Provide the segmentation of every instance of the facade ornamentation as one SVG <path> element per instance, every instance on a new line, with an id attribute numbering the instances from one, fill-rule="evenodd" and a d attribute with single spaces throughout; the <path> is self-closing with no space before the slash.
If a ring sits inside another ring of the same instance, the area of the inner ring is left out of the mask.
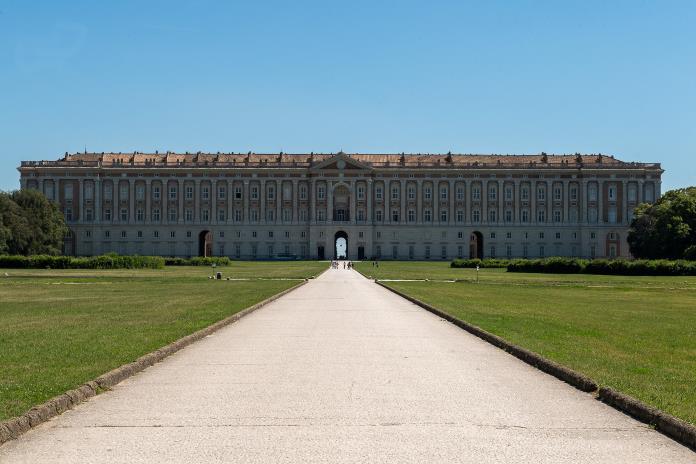
<path id="1" fill-rule="evenodd" d="M 59 204 L 71 231 L 65 242 L 65 254 L 92 255 L 107 253 L 176 256 L 228 256 L 234 259 L 334 259 L 336 239 L 346 238 L 348 259 L 451 259 L 457 257 L 532 258 L 554 256 L 602 257 L 629 257 L 626 236 L 635 206 L 642 202 L 654 202 L 660 195 L 662 170 L 659 163 L 624 162 L 608 155 L 487 155 L 345 154 L 211 154 L 100 153 L 67 154 L 59 161 L 24 161 L 19 168 L 21 187 L 39 189 Z"/>

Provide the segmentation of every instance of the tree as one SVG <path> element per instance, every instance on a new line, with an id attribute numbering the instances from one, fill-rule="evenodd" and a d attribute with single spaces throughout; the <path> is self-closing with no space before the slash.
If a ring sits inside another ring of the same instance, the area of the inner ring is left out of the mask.
<path id="1" fill-rule="evenodd" d="M 61 251 L 63 239 L 68 230 L 61 213 L 57 206 L 49 201 L 43 194 L 35 190 L 23 190 L 9 193 L 0 192 L 0 253 L 28 255 L 33 254 L 59 254 Z"/>
<path id="2" fill-rule="evenodd" d="M 673 190 L 668 192 L 652 205 L 642 204 L 637 207 L 627 238 L 631 253 L 637 258 L 660 259 L 658 258 L 677 259 L 684 258 L 693 260 L 694 250 L 696 243 L 696 187 Z"/>

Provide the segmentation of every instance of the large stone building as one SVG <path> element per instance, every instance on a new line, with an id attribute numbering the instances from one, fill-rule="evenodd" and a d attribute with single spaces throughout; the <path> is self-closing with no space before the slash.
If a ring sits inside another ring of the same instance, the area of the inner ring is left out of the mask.
<path id="1" fill-rule="evenodd" d="M 641 202 L 652 202 L 659 197 L 662 171 L 659 164 L 624 162 L 607 155 L 514 155 L 316 154 L 144 154 L 99 153 L 69 154 L 57 161 L 28 161 L 20 163 L 21 187 L 38 189 L 60 205 L 71 231 L 65 242 L 65 254 L 88 255 L 107 253 L 178 256 L 217 255 L 245 259 L 301 258 L 328 259 L 344 253 L 351 259 L 378 257 L 384 259 L 450 259 L 456 257 L 536 257 L 559 256 L 605 257 L 629 256 L 626 235 L 634 208 Z"/>

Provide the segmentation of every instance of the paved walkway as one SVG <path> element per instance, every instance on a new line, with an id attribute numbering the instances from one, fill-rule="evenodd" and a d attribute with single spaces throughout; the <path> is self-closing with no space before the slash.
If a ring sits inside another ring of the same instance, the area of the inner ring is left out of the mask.
<path id="1" fill-rule="evenodd" d="M 236 323 L 191 346 L 57 418 L 0 447 L 0 463 L 266 463 L 474 462 L 479 463 L 695 463 L 696 455 L 671 440 L 569 386 L 533 368 L 372 283 L 354 271 L 330 270 L 319 278 Z"/>

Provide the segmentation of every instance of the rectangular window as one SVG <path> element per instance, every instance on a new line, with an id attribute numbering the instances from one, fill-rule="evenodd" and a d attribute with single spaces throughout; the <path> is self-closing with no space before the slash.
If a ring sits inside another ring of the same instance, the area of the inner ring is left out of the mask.
<path id="1" fill-rule="evenodd" d="M 561 221 L 561 211 L 557 210 L 556 209 L 553 213 L 553 222 L 558 223 L 562 222 Z"/>
<path id="2" fill-rule="evenodd" d="M 489 186 L 488 195 L 488 197 L 489 201 L 493 201 L 497 199 L 497 190 L 495 186 Z"/>
<path id="3" fill-rule="evenodd" d="M 317 189 L 317 198 L 321 200 L 323 200 L 325 197 L 325 193 L 326 191 L 324 186 L 318 186 Z"/>
<path id="4" fill-rule="evenodd" d="M 193 210 L 189 208 L 185 210 L 185 221 L 188 222 L 192 222 L 193 220 Z"/>
<path id="5" fill-rule="evenodd" d="M 570 190 L 570 200 L 575 201 L 577 201 L 577 187 L 571 187 Z"/>
<path id="6" fill-rule="evenodd" d="M 505 222 L 509 223 L 513 222 L 512 215 L 512 211 L 510 210 L 506 210 L 505 213 Z"/>
<path id="7" fill-rule="evenodd" d="M 306 200 L 307 198 L 307 186 L 305 185 L 301 185 L 300 188 L 300 200 Z"/>
<path id="8" fill-rule="evenodd" d="M 275 186 L 271 185 L 268 185 L 267 188 L 267 199 L 270 200 L 274 200 L 275 198 Z"/>
<path id="9" fill-rule="evenodd" d="M 612 185 L 608 187 L 608 197 L 609 201 L 616 201 L 616 187 Z"/>
<path id="10" fill-rule="evenodd" d="M 411 200 L 415 200 L 416 196 L 416 188 L 412 185 L 408 187 L 408 199 Z"/>
<path id="11" fill-rule="evenodd" d="M 152 195 L 154 200 L 160 200 L 161 196 L 161 190 L 160 186 L 153 186 L 152 191 Z"/>
<path id="12" fill-rule="evenodd" d="M 177 218 L 177 214 L 176 209 L 170 208 L 168 211 L 168 221 L 171 222 L 176 222 Z"/>
<path id="13" fill-rule="evenodd" d="M 113 188 L 111 184 L 105 184 L 104 187 L 104 196 L 105 200 L 112 200 L 113 194 Z"/>
<path id="14" fill-rule="evenodd" d="M 222 200 L 226 198 L 226 187 L 224 186 L 218 186 L 218 199 L 220 199 Z"/>
<path id="15" fill-rule="evenodd" d="M 560 201 L 562 196 L 561 189 L 560 187 L 555 187 L 554 190 L 554 200 L 556 201 Z"/>
<path id="16" fill-rule="evenodd" d="M 411 209 L 409 209 L 408 212 L 408 222 L 413 223 L 411 222 L 415 222 L 415 218 L 416 214 L 415 215 L 415 210 Z"/>
<path id="17" fill-rule="evenodd" d="M 398 209 L 394 209 L 393 208 L 391 217 L 392 222 L 399 222 L 399 211 Z"/>
<path id="18" fill-rule="evenodd" d="M 235 189 L 234 193 L 235 197 L 236 200 L 242 199 L 242 187 L 240 186 L 236 186 Z M 239 246 L 238 244 L 237 246 Z"/>
<path id="19" fill-rule="evenodd" d="M 73 219 L 73 212 L 72 207 L 66 207 L 64 213 L 66 222 L 67 221 L 72 221 Z"/>
<path id="20" fill-rule="evenodd" d="M 140 201 L 144 199 L 144 195 L 145 189 L 143 185 L 140 184 L 136 186 L 136 200 L 138 200 Z"/>
<path id="21" fill-rule="evenodd" d="M 106 230 L 105 232 L 104 230 L 104 238 L 108 239 L 109 237 L 110 239 L 110 231 Z"/>
<path id="22" fill-rule="evenodd" d="M 476 209 L 472 211 L 472 222 L 477 223 L 481 222 L 480 221 L 480 211 L 477 209 Z"/>
<path id="23" fill-rule="evenodd" d="M 152 220 L 156 222 L 158 222 L 161 220 L 161 216 L 160 209 L 156 208 L 152 210 Z"/>
<path id="24" fill-rule="evenodd" d="M 431 247 L 428 245 L 426 245 L 425 248 L 425 259 L 430 259 L 431 253 Z"/>
<path id="25" fill-rule="evenodd" d="M 144 221 L 144 212 L 142 208 L 138 208 L 136 211 L 136 219 L 139 223 L 140 222 Z"/>
<path id="26" fill-rule="evenodd" d="M 529 200 L 529 190 L 527 187 L 523 187 L 521 190 L 521 199 L 527 201 L 525 200 Z"/>
<path id="27" fill-rule="evenodd" d="M 475 201 L 480 201 L 481 195 L 481 191 L 479 186 L 474 186 L 472 189 L 472 199 Z"/>
<path id="28" fill-rule="evenodd" d="M 398 200 L 399 198 L 399 191 L 398 187 L 393 186 L 391 190 L 391 199 L 394 200 Z"/>
<path id="29" fill-rule="evenodd" d="M 512 187 L 508 186 L 506 187 L 505 188 L 505 200 L 507 201 L 511 201 L 512 199 L 513 190 Z"/>
<path id="30" fill-rule="evenodd" d="M 64 186 L 64 197 L 66 201 L 71 202 L 73 199 L 73 183 L 69 183 Z"/>
<path id="31" fill-rule="evenodd" d="M 382 222 L 383 220 L 383 214 L 382 210 L 376 210 L 375 213 L 375 220 L 378 222 Z"/>
<path id="32" fill-rule="evenodd" d="M 120 187 L 119 200 L 125 200 L 129 198 L 129 186 L 126 184 L 121 184 Z"/>
<path id="33" fill-rule="evenodd" d="M 159 231 L 155 230 L 154 232 L 153 230 L 153 238 L 159 238 Z"/>
<path id="34" fill-rule="evenodd" d="M 357 196 L 359 200 L 363 200 L 365 196 L 365 190 L 364 186 L 360 185 L 359 185 L 357 189 Z"/>
<path id="35" fill-rule="evenodd" d="M 529 211 L 527 210 L 523 210 L 521 213 L 521 222 L 524 223 L 528 223 L 529 221 Z"/>
<path id="36" fill-rule="evenodd" d="M 441 210 L 440 213 L 440 221 L 443 222 L 447 222 L 448 215 L 447 210 Z"/>
<path id="37" fill-rule="evenodd" d="M 457 210 L 456 215 L 456 222 L 461 223 L 465 222 L 464 221 L 464 211 L 462 210 Z"/>
<path id="38" fill-rule="evenodd" d="M 143 238 L 143 232 L 142 230 L 138 230 L 137 233 L 137 238 Z"/>
<path id="39" fill-rule="evenodd" d="M 193 186 L 189 186 L 191 185 L 185 187 L 185 198 L 186 200 L 190 200 L 193 199 Z"/>
<path id="40" fill-rule="evenodd" d="M 496 210 L 489 210 L 489 216 L 488 220 L 490 223 L 494 223 L 497 222 L 497 214 Z"/>
<path id="41" fill-rule="evenodd" d="M 441 259 L 445 260 L 447 257 L 447 247 L 443 245 L 442 247 L 441 245 Z"/>
<path id="42" fill-rule="evenodd" d="M 218 221 L 223 222 L 225 221 L 225 210 L 223 209 L 218 209 Z"/>
<path id="43" fill-rule="evenodd" d="M 169 189 L 169 199 L 172 200 L 176 200 L 177 196 L 177 188 L 174 186 L 170 186 Z"/>
<path id="44" fill-rule="evenodd" d="M 170 231 L 170 238 L 176 238 L 176 231 Z"/>
<path id="45" fill-rule="evenodd" d="M 120 220 L 121 222 L 125 222 L 128 221 L 128 211 L 126 208 L 122 208 L 120 211 Z"/>
<path id="46" fill-rule="evenodd" d="M 237 209 L 237 210 L 234 211 L 234 221 L 237 222 L 241 222 L 242 220 L 242 211 Z"/>
<path id="47" fill-rule="evenodd" d="M 431 221 L 432 223 L 432 213 L 430 209 L 425 209 L 423 213 L 424 217 L 424 222 L 430 223 Z"/>
<path id="48" fill-rule="evenodd" d="M 448 192 L 447 187 L 441 187 L 440 190 L 440 199 L 442 200 L 446 200 L 448 197 Z"/>
<path id="49" fill-rule="evenodd" d="M 251 199 L 254 200 L 258 200 L 259 196 L 259 191 L 257 186 L 252 186 L 251 189 Z"/>
<path id="50" fill-rule="evenodd" d="M 456 198 L 459 202 L 460 201 L 464 200 L 464 188 L 460 186 L 456 188 Z"/>
<path id="51" fill-rule="evenodd" d="M 539 186 L 537 189 L 537 200 L 542 201 L 546 200 L 545 199 L 545 191 L 544 187 Z"/>
<path id="52" fill-rule="evenodd" d="M 123 238 L 127 238 L 127 231 L 123 230 L 120 233 L 120 237 Z"/>
<path id="53" fill-rule="evenodd" d="M 357 220 L 360 222 L 364 222 L 365 220 L 365 211 L 361 209 L 360 208 L 357 212 Z"/>
<path id="54" fill-rule="evenodd" d="M 207 209 L 202 209 L 201 212 L 201 221 L 204 222 L 208 222 L 210 219 L 209 210 Z"/>
<path id="55" fill-rule="evenodd" d="M 201 190 L 202 191 L 201 196 L 202 199 L 204 200 L 208 200 L 210 197 L 210 190 L 208 186 L 204 186 Z"/>

